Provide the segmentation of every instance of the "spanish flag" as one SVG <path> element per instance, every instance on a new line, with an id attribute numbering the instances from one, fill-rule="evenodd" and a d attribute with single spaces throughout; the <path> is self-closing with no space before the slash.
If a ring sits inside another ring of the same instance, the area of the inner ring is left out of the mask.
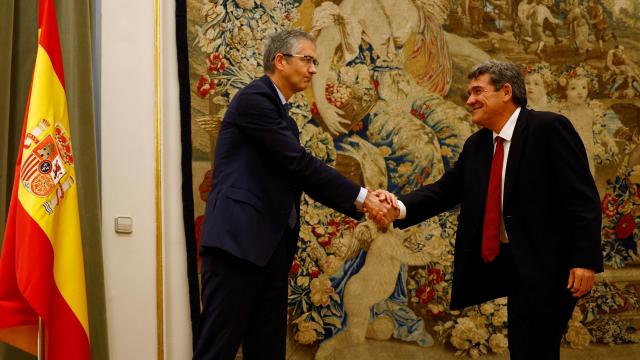
<path id="1" fill-rule="evenodd" d="M 21 150 L 18 154 L 12 195 L 0 259 L 0 340 L 36 354 L 39 317 L 42 321 L 45 341 L 41 353 L 46 360 L 63 360 L 90 359 L 89 332 L 82 247 L 79 218 L 77 184 L 68 115 L 64 76 L 57 20 L 53 0 L 40 0 L 38 25 L 39 29 L 37 54 L 21 139 Z"/>

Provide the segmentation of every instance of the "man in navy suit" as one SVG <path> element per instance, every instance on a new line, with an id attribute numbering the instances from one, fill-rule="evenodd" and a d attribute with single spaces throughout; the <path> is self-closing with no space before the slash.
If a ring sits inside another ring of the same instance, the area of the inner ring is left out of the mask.
<path id="1" fill-rule="evenodd" d="M 590 172 L 585 148 L 573 126 L 564 116 L 548 112 L 539 112 L 526 109 L 527 100 L 523 77 L 515 64 L 490 60 L 478 65 L 470 72 L 467 103 L 472 109 L 472 121 L 483 128 L 468 138 L 456 164 L 436 182 L 412 193 L 399 197 L 398 219 L 394 224 L 402 229 L 460 205 L 460 211 L 455 248 L 451 309 L 458 309 L 508 295 L 508 338 L 511 359 L 559 359 L 560 342 L 578 298 L 589 292 L 594 284 L 594 273 L 604 270 L 600 246 L 601 210 L 598 192 Z"/>
<path id="2" fill-rule="evenodd" d="M 196 337 L 194 360 L 234 359 L 240 345 L 245 359 L 285 359 L 288 274 L 297 247 L 301 192 L 305 192 L 315 200 L 356 219 L 361 217 L 360 211 L 367 211 L 378 216 L 388 215 L 394 208 L 385 197 L 360 187 L 308 153 L 300 144 L 298 127 L 287 111 L 287 101 L 296 93 L 307 89 L 316 70 L 315 38 L 301 31 L 285 30 L 271 35 L 266 41 L 264 53 L 264 76 L 254 81 L 238 92 L 230 103 L 222 123 L 215 151 L 213 181 L 215 185 L 208 198 L 201 240 L 202 270 L 202 315 Z"/>

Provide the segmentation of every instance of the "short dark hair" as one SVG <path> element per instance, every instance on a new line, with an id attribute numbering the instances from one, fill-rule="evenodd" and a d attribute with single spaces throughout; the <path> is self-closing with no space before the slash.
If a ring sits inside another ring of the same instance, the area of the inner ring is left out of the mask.
<path id="1" fill-rule="evenodd" d="M 270 74 L 275 70 L 274 63 L 275 58 L 278 53 L 285 54 L 291 54 L 295 52 L 298 42 L 302 39 L 309 41 L 315 44 L 316 40 L 314 36 L 301 30 L 290 29 L 276 32 L 269 35 L 265 40 L 263 56 L 263 65 L 265 73 Z"/>
<path id="2" fill-rule="evenodd" d="M 501 89 L 505 84 L 509 84 L 513 91 L 513 97 L 514 101 L 518 106 L 525 107 L 527 104 L 527 100 L 526 89 L 523 75 L 519 67 L 515 64 L 511 62 L 493 60 L 489 60 L 478 64 L 472 68 L 468 75 L 468 79 L 475 79 L 481 75 L 489 73 L 490 77 L 490 82 L 495 88 L 497 90 Z"/>

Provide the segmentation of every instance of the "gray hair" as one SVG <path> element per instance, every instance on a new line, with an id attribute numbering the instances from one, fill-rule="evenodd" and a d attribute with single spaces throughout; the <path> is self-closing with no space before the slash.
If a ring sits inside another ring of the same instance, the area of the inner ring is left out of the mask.
<path id="1" fill-rule="evenodd" d="M 505 84 L 509 84 L 512 88 L 513 100 L 518 106 L 525 107 L 527 104 L 526 88 L 525 87 L 524 78 L 520 69 L 517 65 L 511 62 L 505 62 L 494 60 L 488 60 L 474 66 L 468 75 L 468 79 L 474 79 L 484 74 L 488 73 L 490 76 L 490 82 L 495 88 L 497 90 L 501 89 Z"/>
<path id="2" fill-rule="evenodd" d="M 285 54 L 292 54 L 296 49 L 299 41 L 303 39 L 311 42 L 315 44 L 316 40 L 314 36 L 301 30 L 290 29 L 276 32 L 271 34 L 266 38 L 264 48 L 263 59 L 264 73 L 271 74 L 275 71 L 274 62 L 275 58 L 278 53 Z"/>

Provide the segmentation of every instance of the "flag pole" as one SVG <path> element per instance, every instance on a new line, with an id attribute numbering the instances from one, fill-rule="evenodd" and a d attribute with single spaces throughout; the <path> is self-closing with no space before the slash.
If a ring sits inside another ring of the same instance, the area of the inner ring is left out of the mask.
<path id="1" fill-rule="evenodd" d="M 45 348 L 46 350 L 45 343 L 45 330 L 43 326 L 42 319 L 41 317 L 38 317 L 38 360 L 45 360 Z"/>

